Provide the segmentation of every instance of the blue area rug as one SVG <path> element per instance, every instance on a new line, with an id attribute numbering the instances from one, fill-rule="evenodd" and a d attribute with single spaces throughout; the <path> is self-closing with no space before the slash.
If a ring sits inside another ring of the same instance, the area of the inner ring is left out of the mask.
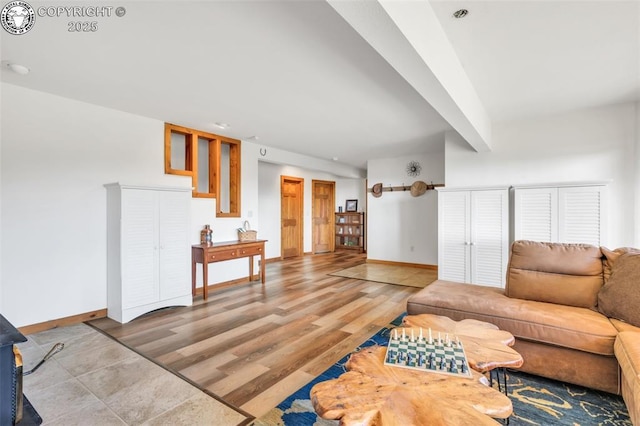
<path id="1" fill-rule="evenodd" d="M 514 412 L 510 419 L 510 425 L 572 425 L 619 425 L 632 426 L 626 407 L 620 396 L 585 388 L 519 372 L 508 372 L 509 396 L 513 404 Z M 255 422 L 255 426 L 335 426 L 339 422 L 323 419 L 317 416 L 309 398 L 311 388 L 317 383 L 336 378 L 345 372 L 344 365 L 348 359 L 348 355 L 306 385 L 291 395 L 274 409 Z M 387 345 L 390 329 L 401 324 L 402 316 L 392 322 L 388 327 L 384 328 L 357 349 L 373 345 Z"/>

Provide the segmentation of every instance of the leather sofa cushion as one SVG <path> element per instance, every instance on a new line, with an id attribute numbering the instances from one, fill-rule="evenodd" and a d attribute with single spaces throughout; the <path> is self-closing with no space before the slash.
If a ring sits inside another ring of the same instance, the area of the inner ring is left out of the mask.
<path id="1" fill-rule="evenodd" d="M 508 297 L 587 308 L 594 308 L 597 303 L 598 292 L 603 284 L 603 272 L 602 253 L 599 247 L 585 244 L 567 244 L 526 241 L 516 241 L 512 245 L 506 280 L 506 288 L 505 293 Z"/>
<path id="2" fill-rule="evenodd" d="M 624 382 L 623 385 L 623 394 L 631 419 L 635 425 L 640 419 L 640 333 L 635 331 L 621 331 L 615 342 L 614 349 L 616 357 L 620 366 Z"/>
<path id="3" fill-rule="evenodd" d="M 609 318 L 610 321 L 619 332 L 626 331 L 631 331 L 640 332 L 640 327 L 637 327 L 626 322 L 618 320 L 614 318 Z"/>
<path id="4" fill-rule="evenodd" d="M 589 352 L 609 356 L 613 355 L 613 345 L 618 331 L 605 316 L 591 309 L 507 297 L 502 289 L 438 280 L 410 297 L 407 302 L 407 312 L 411 315 L 423 313 L 429 313 L 448 316 L 455 319 L 472 318 L 491 323 L 513 334 L 516 338 Z"/>
<path id="5" fill-rule="evenodd" d="M 634 379 L 635 389 L 640 390 L 640 333 L 632 331 L 624 331 L 619 333 L 614 345 L 614 351 L 617 358 L 623 374 L 625 377 Z"/>

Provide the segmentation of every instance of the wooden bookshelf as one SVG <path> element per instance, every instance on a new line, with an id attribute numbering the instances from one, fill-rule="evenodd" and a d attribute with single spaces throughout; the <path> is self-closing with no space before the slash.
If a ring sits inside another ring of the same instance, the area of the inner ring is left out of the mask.
<path id="1" fill-rule="evenodd" d="M 335 212 L 335 250 L 355 250 L 361 253 L 365 251 L 365 215 L 361 212 Z"/>

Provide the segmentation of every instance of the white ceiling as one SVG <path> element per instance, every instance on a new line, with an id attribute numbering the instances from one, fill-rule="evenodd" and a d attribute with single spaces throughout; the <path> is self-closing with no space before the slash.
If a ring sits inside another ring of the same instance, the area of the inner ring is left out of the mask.
<path id="1" fill-rule="evenodd" d="M 442 149 L 443 133 L 453 128 L 465 134 L 440 106 L 377 50 L 337 12 L 340 8 L 321 1 L 122 2 L 104 5 L 125 6 L 126 16 L 99 18 L 97 32 L 69 33 L 68 22 L 78 18 L 38 16 L 31 32 L 16 37 L 1 30 L 1 59 L 28 66 L 32 71 L 23 77 L 3 68 L 2 81 L 148 117 L 242 139 L 257 135 L 259 144 L 326 159 L 337 157 L 339 162 L 364 169 L 367 159 L 393 157 Z M 443 44 L 442 48 L 452 50 L 492 122 L 608 104 L 640 100 L 640 0 L 560 1 L 446 1 L 429 2 L 451 45 Z M 96 5 L 92 2 L 32 2 L 31 6 Z M 459 21 L 450 16 L 460 7 L 468 8 L 469 15 Z M 224 131 L 213 126 L 214 121 L 229 123 L 232 127 Z M 415 0 L 404 5 L 410 9 L 427 0 Z"/>

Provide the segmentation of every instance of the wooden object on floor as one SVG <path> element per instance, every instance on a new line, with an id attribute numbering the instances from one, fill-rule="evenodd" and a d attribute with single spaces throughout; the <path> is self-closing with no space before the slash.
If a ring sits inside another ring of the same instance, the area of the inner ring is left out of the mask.
<path id="1" fill-rule="evenodd" d="M 208 295 L 208 264 L 212 263 L 240 258 L 249 257 L 249 280 L 252 281 L 254 276 L 253 272 L 254 266 L 253 258 L 256 254 L 260 256 L 260 270 L 261 282 L 264 284 L 266 280 L 265 255 L 264 245 L 267 240 L 238 241 L 217 242 L 210 244 L 200 244 L 192 246 L 192 295 L 196 296 L 196 264 L 200 262 L 203 266 L 203 299 L 207 301 Z"/>
<path id="2" fill-rule="evenodd" d="M 345 249 L 350 250 L 355 250 L 361 253 L 365 251 L 365 216 L 363 212 L 335 212 L 335 250 Z"/>
<path id="3" fill-rule="evenodd" d="M 489 386 L 486 378 L 476 371 L 472 371 L 472 378 L 458 377 L 416 371 L 383 365 L 387 348 L 380 346 L 373 346 L 352 354 L 346 365 L 348 371 L 337 379 L 327 381 L 316 384 L 311 391 L 311 399 L 316 412 L 325 419 L 339 419 L 341 425 L 436 425 L 455 424 L 494 425 L 498 423 L 491 418 L 508 418 L 512 412 L 512 404 L 508 397 L 499 391 Z"/>
<path id="4" fill-rule="evenodd" d="M 455 321 L 447 317 L 428 314 L 417 315 L 407 316 L 403 319 L 403 325 L 414 330 L 414 335 L 419 335 L 420 327 L 425 331 L 430 328 L 435 334 L 439 331 L 458 336 L 463 344 L 469 365 L 473 369 L 483 373 L 498 368 L 520 368 L 524 362 L 522 356 L 510 347 L 515 343 L 515 338 L 510 332 L 499 330 L 497 326 L 489 323 L 471 319 L 466 319 L 459 321 Z"/>

